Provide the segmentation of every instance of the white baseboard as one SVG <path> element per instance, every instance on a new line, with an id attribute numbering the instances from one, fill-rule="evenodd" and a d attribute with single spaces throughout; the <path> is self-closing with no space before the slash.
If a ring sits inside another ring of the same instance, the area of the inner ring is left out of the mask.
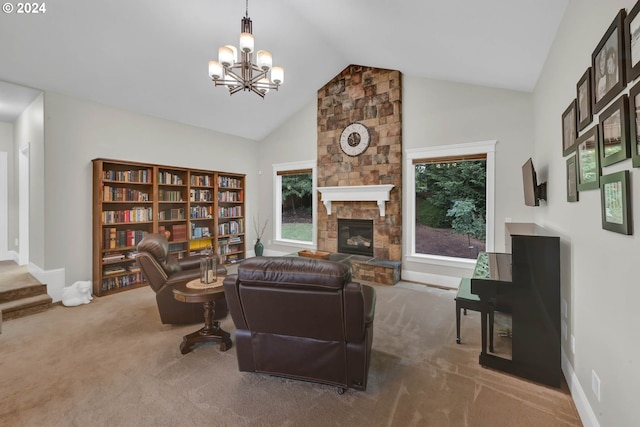
<path id="1" fill-rule="evenodd" d="M 434 285 L 454 289 L 458 289 L 460 281 L 460 278 L 458 277 L 447 276 L 413 271 L 401 270 L 401 279 L 408 281 L 421 283 Z"/>
<path id="2" fill-rule="evenodd" d="M 47 285 L 47 292 L 54 302 L 62 301 L 62 295 L 65 284 L 65 272 L 64 268 L 46 271 L 34 264 L 30 262 L 28 272 L 40 282 Z"/>
<path id="3" fill-rule="evenodd" d="M 596 416 L 589 403 L 583 388 L 580 383 L 573 369 L 563 349 L 561 353 L 562 365 L 562 369 L 576 407 L 582 422 L 585 427 L 600 427 Z"/>

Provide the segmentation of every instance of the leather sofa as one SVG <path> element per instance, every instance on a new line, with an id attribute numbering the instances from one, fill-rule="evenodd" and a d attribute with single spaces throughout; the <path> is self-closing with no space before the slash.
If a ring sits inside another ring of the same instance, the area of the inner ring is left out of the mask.
<path id="1" fill-rule="evenodd" d="M 348 388 L 366 390 L 371 353 L 376 297 L 375 288 L 351 281 L 351 267 L 346 263 L 298 257 L 255 257 L 240 263 L 237 274 L 227 276 L 223 283 L 228 306 L 235 325 L 235 344 L 240 371 L 264 373 L 337 386 L 339 394 Z"/>
<path id="2" fill-rule="evenodd" d="M 200 277 L 200 260 L 202 256 L 192 256 L 181 259 L 177 259 L 168 252 L 169 243 L 164 235 L 153 233 L 145 236 L 138 244 L 136 259 L 146 280 L 155 293 L 159 314 L 163 324 L 191 324 L 204 322 L 204 312 L 203 305 L 198 303 L 187 303 L 176 300 L 173 293 L 173 286 L 185 283 Z M 218 300 L 216 304 L 214 319 L 225 318 L 228 313 L 227 305 L 225 300 Z M 217 271 L 218 275 L 226 275 L 227 271 L 223 265 L 219 265 Z"/>

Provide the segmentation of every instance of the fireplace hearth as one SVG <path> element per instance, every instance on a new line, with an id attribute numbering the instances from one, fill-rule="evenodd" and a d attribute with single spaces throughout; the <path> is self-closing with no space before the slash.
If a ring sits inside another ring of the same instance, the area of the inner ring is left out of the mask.
<path id="1" fill-rule="evenodd" d="M 342 219 L 338 219 L 338 252 L 357 255 L 374 256 L 373 220 Z"/>

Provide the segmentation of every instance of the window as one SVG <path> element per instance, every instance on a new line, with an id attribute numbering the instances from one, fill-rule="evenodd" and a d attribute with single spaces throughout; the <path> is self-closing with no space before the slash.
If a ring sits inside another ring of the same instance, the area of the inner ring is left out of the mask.
<path id="1" fill-rule="evenodd" d="M 410 243 L 411 256 L 428 261 L 464 261 L 475 260 L 479 252 L 493 249 L 494 153 L 495 141 L 480 143 L 463 144 L 416 150 L 407 150 L 407 170 L 408 227 L 410 231 L 406 234 Z"/>
<path id="2" fill-rule="evenodd" d="M 315 165 L 308 162 L 293 163 L 274 165 L 275 210 L 274 214 L 275 220 L 275 239 L 283 243 L 307 246 L 315 244 L 316 238 L 316 199 L 315 178 L 316 170 Z"/>

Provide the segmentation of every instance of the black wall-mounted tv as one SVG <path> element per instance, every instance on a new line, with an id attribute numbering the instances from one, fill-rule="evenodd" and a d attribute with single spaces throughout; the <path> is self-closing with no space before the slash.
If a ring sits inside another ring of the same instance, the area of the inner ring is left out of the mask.
<path id="1" fill-rule="evenodd" d="M 538 186 L 536 172 L 531 158 L 529 158 L 522 167 L 523 183 L 523 189 L 525 204 L 527 206 L 539 206 L 539 200 L 546 200 L 546 182 L 542 183 Z"/>

